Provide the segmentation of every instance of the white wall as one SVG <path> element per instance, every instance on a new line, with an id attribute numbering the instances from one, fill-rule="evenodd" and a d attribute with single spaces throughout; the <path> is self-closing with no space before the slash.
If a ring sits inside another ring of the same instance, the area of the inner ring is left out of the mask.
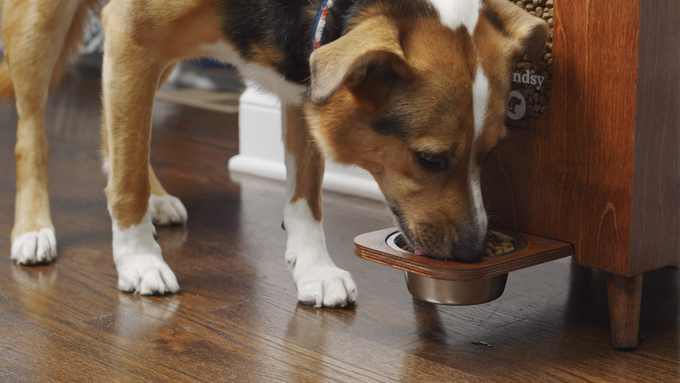
<path id="1" fill-rule="evenodd" d="M 245 173 L 277 180 L 285 180 L 284 152 L 282 140 L 281 106 L 277 98 L 259 91 L 250 85 L 240 97 L 239 114 L 239 155 L 232 157 L 229 162 L 229 171 Z M 364 170 L 356 167 L 344 167 L 327 161 L 323 187 L 328 190 L 379 200 L 384 200 L 376 182 L 370 174 Z"/>

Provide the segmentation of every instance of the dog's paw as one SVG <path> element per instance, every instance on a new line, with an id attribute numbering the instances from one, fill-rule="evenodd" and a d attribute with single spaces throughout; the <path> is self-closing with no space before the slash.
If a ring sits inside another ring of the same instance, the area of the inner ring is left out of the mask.
<path id="1" fill-rule="evenodd" d="M 355 302 L 357 298 L 357 290 L 356 285 L 349 272 L 341 269 L 334 265 L 316 265 L 311 267 L 301 276 L 297 280 L 298 300 L 306 305 L 313 306 L 318 308 L 323 307 L 335 308 L 344 307 Z"/>
<path id="2" fill-rule="evenodd" d="M 186 223 L 188 216 L 187 211 L 180 199 L 167 193 L 166 195 L 151 195 L 149 202 L 149 213 L 154 224 L 159 225 L 182 224 Z"/>
<path id="3" fill-rule="evenodd" d="M 51 262 L 57 257 L 57 248 L 54 228 L 43 228 L 39 231 L 33 231 L 22 234 L 13 240 L 11 248 L 11 259 L 19 264 L 26 265 L 42 264 Z"/>
<path id="4" fill-rule="evenodd" d="M 138 255 L 127 260 L 120 265 L 117 265 L 118 275 L 118 286 L 121 291 L 132 292 L 143 295 L 148 295 L 174 293 L 179 290 L 179 285 L 175 275 L 168 265 L 161 259 L 154 255 Z"/>

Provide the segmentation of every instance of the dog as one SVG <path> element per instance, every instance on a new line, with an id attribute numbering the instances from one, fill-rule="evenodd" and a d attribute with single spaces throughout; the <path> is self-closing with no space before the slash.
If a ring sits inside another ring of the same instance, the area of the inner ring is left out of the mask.
<path id="1" fill-rule="evenodd" d="M 14 97 L 19 117 L 16 148 L 17 174 L 15 220 L 11 235 L 11 258 L 19 264 L 28 265 L 49 263 L 57 257 L 57 244 L 51 216 L 48 188 L 48 168 L 49 146 L 44 128 L 46 103 L 50 86 L 55 87 L 63 75 L 83 38 L 85 26 L 91 12 L 98 13 L 102 5 L 100 0 L 0 0 L 2 12 L 1 30 L 4 47 L 4 59 L 0 64 L 0 98 Z M 151 193 L 148 201 L 151 219 L 157 224 L 181 224 L 187 220 L 187 211 L 179 199 L 168 194 L 149 167 L 148 174 Z"/>
<path id="2" fill-rule="evenodd" d="M 164 74 L 179 60 L 208 56 L 234 65 L 245 78 L 282 99 L 287 190 L 283 221 L 287 234 L 285 260 L 292 269 L 299 302 L 318 307 L 341 307 L 356 301 L 356 286 L 350 274 L 336 266 L 327 252 L 322 224 L 321 187 L 325 158 L 362 167 L 374 176 L 403 233 L 419 254 L 471 262 L 482 259 L 487 221 L 479 184 L 481 164 L 506 133 L 505 121 L 513 67 L 525 54 L 536 60 L 543 50 L 549 33 L 546 23 L 505 0 L 248 0 L 111 0 L 101 12 L 105 35 L 103 71 L 103 144 L 109 171 L 106 192 L 113 223 L 113 254 L 119 274 L 119 288 L 125 291 L 166 293 L 176 291 L 176 279 L 163 260 L 161 250 L 154 240 L 148 201 L 150 190 L 148 171 L 150 124 L 154 95 Z"/>

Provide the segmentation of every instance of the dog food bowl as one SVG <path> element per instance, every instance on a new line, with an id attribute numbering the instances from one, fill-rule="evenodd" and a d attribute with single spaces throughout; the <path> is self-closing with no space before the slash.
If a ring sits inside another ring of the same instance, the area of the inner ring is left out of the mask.
<path id="1" fill-rule="evenodd" d="M 404 271 L 407 287 L 412 296 L 417 299 L 431 303 L 453 305 L 471 305 L 489 302 L 501 296 L 504 291 L 509 272 L 557 259 L 573 255 L 575 250 L 571 244 L 529 234 L 506 229 L 493 229 L 501 234 L 512 237 L 516 249 L 504 254 L 484 257 L 480 263 L 465 263 L 449 260 L 441 260 L 415 254 L 398 246 L 400 233 L 398 229 L 392 228 L 361 235 L 355 238 L 355 254 L 360 257 Z"/>
<path id="2" fill-rule="evenodd" d="M 464 281 L 445 280 L 428 277 L 404 270 L 407 287 L 412 296 L 420 300 L 432 303 L 452 305 L 471 305 L 485 303 L 496 299 L 501 296 L 504 291 L 508 276 L 507 273 L 488 278 Z M 490 257 L 498 257 L 511 254 L 520 251 L 526 247 L 526 240 L 516 233 L 506 233 L 495 231 L 491 231 L 494 235 L 510 237 L 515 247 L 513 251 Z M 414 255 L 414 253 L 403 248 L 400 244 L 402 235 L 398 230 L 388 236 L 386 240 L 387 245 L 394 250 Z"/>
<path id="3" fill-rule="evenodd" d="M 422 301 L 439 304 L 454 305 L 472 305 L 484 303 L 494 300 L 501 296 L 504 291 L 508 276 L 508 274 L 504 274 L 489 278 L 477 280 L 465 281 L 453 281 L 441 280 L 427 277 L 405 271 L 404 273 L 408 290 L 412 296 Z"/>

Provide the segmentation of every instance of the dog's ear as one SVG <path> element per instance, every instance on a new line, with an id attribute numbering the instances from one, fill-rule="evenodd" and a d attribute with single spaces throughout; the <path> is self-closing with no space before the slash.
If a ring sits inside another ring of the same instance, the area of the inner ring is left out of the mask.
<path id="1" fill-rule="evenodd" d="M 406 76 L 411 72 L 404 58 L 404 54 L 399 41 L 399 32 L 397 26 L 386 17 L 378 16 L 361 22 L 340 38 L 317 49 L 311 56 L 310 62 L 311 70 L 311 101 L 317 104 L 327 101 L 332 95 L 343 87 L 347 87 L 356 98 L 376 106 L 382 103 L 389 94 L 391 88 L 395 81 Z"/>
<path id="2" fill-rule="evenodd" d="M 529 14 L 516 5 L 506 0 L 485 0 L 484 15 L 502 31 L 517 42 L 516 52 L 517 62 L 526 54 L 531 61 L 537 61 L 544 51 L 549 32 L 547 24 L 544 20 Z"/>

